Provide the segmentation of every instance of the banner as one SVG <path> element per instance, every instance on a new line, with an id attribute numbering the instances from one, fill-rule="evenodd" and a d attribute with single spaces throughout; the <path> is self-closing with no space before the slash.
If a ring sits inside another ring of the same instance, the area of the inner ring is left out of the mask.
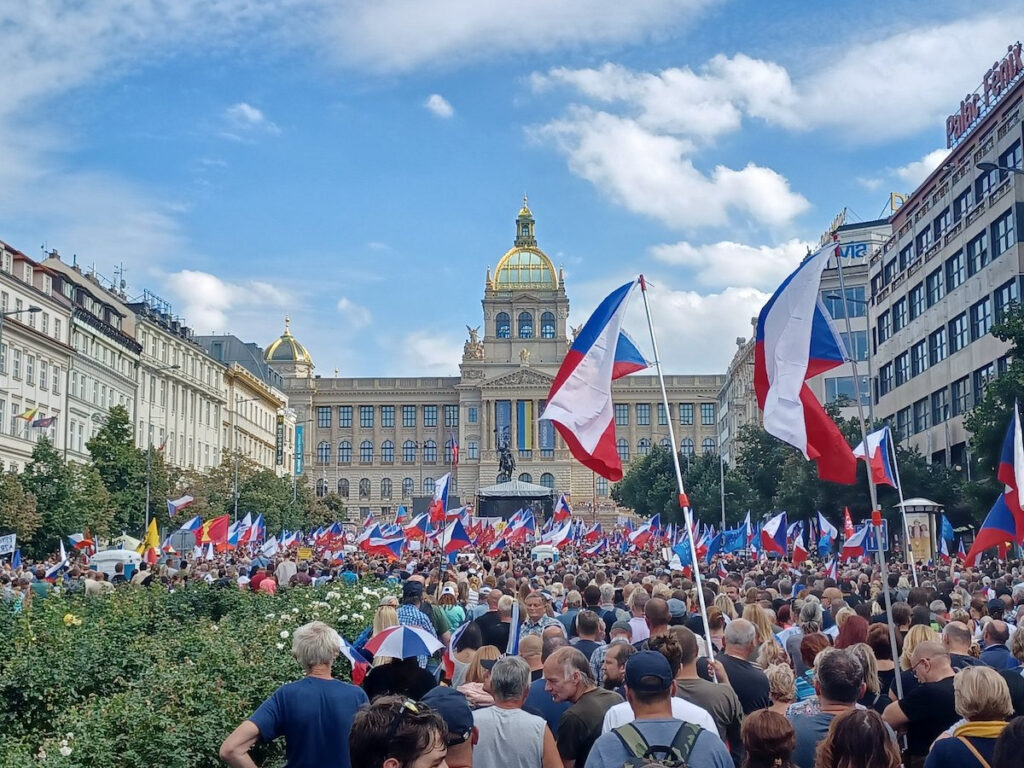
<path id="1" fill-rule="evenodd" d="M 497 430 L 497 444 L 499 445 L 507 438 L 511 443 L 511 436 L 510 432 L 512 411 L 512 404 L 510 400 L 499 400 L 494 403 L 495 411 L 495 426 Z"/>
<path id="2" fill-rule="evenodd" d="M 533 400 L 518 400 L 517 405 L 517 450 L 522 451 L 532 450 L 533 445 L 534 418 L 533 409 Z"/>
<path id="3" fill-rule="evenodd" d="M 16 534 L 7 534 L 9 535 L 0 536 L 0 556 L 14 554 L 16 547 Z"/>
<path id="4" fill-rule="evenodd" d="M 284 434 L 285 430 L 284 423 L 284 414 L 278 414 L 276 418 L 275 453 L 275 464 L 279 466 L 283 464 L 284 456 Z"/>
<path id="5" fill-rule="evenodd" d="M 304 425 L 298 423 L 295 428 L 295 445 L 294 468 L 294 473 L 296 477 L 303 475 L 304 463 Z"/>
<path id="6" fill-rule="evenodd" d="M 555 432 L 554 423 L 549 420 L 540 420 L 538 427 L 539 447 L 542 452 L 542 457 L 547 452 L 553 451 L 555 447 Z M 546 400 L 542 400 L 539 405 L 539 412 L 543 413 L 546 407 Z"/>

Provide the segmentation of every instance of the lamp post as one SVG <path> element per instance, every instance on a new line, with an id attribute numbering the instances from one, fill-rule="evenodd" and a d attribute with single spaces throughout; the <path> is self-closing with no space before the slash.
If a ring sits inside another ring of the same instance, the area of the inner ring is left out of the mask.
<path id="1" fill-rule="evenodd" d="M 151 386 L 149 392 L 148 405 L 147 430 L 147 453 L 146 476 L 146 502 L 145 527 L 148 531 L 150 516 L 151 494 L 152 425 L 153 386 Z M 150 367 L 149 370 L 154 373 L 158 373 L 163 371 L 179 369 L 181 365 L 176 364 L 160 367 Z"/>
<path id="2" fill-rule="evenodd" d="M 999 165 L 999 164 L 987 162 L 976 163 L 976 168 L 983 171 L 990 172 L 996 170 L 1006 173 L 1011 173 L 1019 175 L 1024 175 L 1024 170 L 1015 167 Z"/>
<path id="3" fill-rule="evenodd" d="M 236 395 L 235 402 L 235 407 L 233 411 L 233 423 L 232 438 L 234 453 L 233 506 L 234 522 L 238 521 L 238 485 L 239 463 L 239 451 L 237 441 L 238 435 L 237 431 L 238 423 L 238 406 L 244 403 L 262 399 L 258 397 L 240 398 Z"/>
<path id="4" fill-rule="evenodd" d="M 826 298 L 834 300 L 840 300 L 844 302 L 844 313 L 848 313 L 848 305 L 852 303 L 864 305 L 867 328 L 868 349 L 867 350 L 867 361 L 869 384 L 868 388 L 869 400 L 868 406 L 870 422 L 873 430 L 875 424 L 874 409 L 874 390 L 872 357 L 871 340 L 871 326 L 868 301 L 839 295 L 834 293 L 826 294 Z"/>
<path id="5" fill-rule="evenodd" d="M 27 308 L 13 310 L 0 312 L 0 340 L 2 340 L 3 329 L 5 320 L 8 316 L 12 316 L 24 313 L 36 313 L 42 311 L 41 307 L 32 305 Z"/>

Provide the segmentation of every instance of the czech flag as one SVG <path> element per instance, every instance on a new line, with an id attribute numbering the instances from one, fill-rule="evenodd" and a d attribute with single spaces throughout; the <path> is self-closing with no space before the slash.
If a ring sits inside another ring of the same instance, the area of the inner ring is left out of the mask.
<path id="1" fill-rule="evenodd" d="M 194 498 L 190 495 L 187 494 L 174 500 L 170 500 L 167 502 L 168 514 L 172 517 L 180 511 L 194 503 Z"/>
<path id="2" fill-rule="evenodd" d="M 364 550 L 370 554 L 374 554 L 383 556 L 390 560 L 398 560 L 401 556 L 402 550 L 405 544 L 405 539 L 404 534 L 387 538 L 381 536 L 375 537 L 371 537 L 366 543 Z"/>
<path id="3" fill-rule="evenodd" d="M 966 561 L 966 554 L 962 538 L 958 541 L 958 550 L 957 555 L 958 559 L 962 562 Z"/>
<path id="4" fill-rule="evenodd" d="M 729 575 L 729 573 L 724 562 L 720 560 L 718 564 L 718 569 L 717 574 L 720 581 L 724 581 Z"/>
<path id="5" fill-rule="evenodd" d="M 787 551 L 786 546 L 786 532 L 787 530 L 786 513 L 782 512 L 766 522 L 761 532 L 761 537 L 762 551 L 766 553 L 774 552 L 784 557 Z"/>
<path id="6" fill-rule="evenodd" d="M 445 554 L 450 554 L 472 545 L 471 539 L 467 533 L 461 520 L 457 519 L 451 522 L 445 531 L 445 546 L 444 550 Z"/>
<path id="7" fill-rule="evenodd" d="M 566 501 L 564 494 L 560 496 L 560 497 L 553 511 L 553 518 L 556 523 L 559 523 L 570 518 L 572 513 L 571 509 Z"/>
<path id="8" fill-rule="evenodd" d="M 504 537 L 499 537 L 488 549 L 486 554 L 490 557 L 498 557 L 504 552 L 507 546 L 507 543 Z"/>
<path id="9" fill-rule="evenodd" d="M 201 529 L 202 525 L 202 520 L 200 516 L 195 516 L 180 527 L 178 531 L 184 531 L 195 532 Z"/>
<path id="10" fill-rule="evenodd" d="M 804 536 L 802 531 L 794 538 L 792 561 L 793 566 L 798 566 L 806 560 L 808 556 L 808 552 L 804 545 Z"/>
<path id="11" fill-rule="evenodd" d="M 418 539 L 424 539 L 431 531 L 427 513 L 423 513 L 414 518 L 410 524 L 403 529 L 407 538 L 415 540 Z"/>
<path id="12" fill-rule="evenodd" d="M 546 542 L 558 548 L 563 548 L 571 542 L 570 534 L 572 526 L 572 522 L 568 521 L 558 528 L 552 531 Z"/>
<path id="13" fill-rule="evenodd" d="M 88 532 L 87 530 L 83 533 L 70 534 L 68 538 L 71 543 L 73 548 L 77 550 L 91 550 L 94 546 L 94 542 Z"/>
<path id="14" fill-rule="evenodd" d="M 832 558 L 826 566 L 825 569 L 825 577 L 838 581 L 838 565 L 836 559 Z"/>
<path id="15" fill-rule="evenodd" d="M 396 517 L 394 522 L 397 524 L 403 525 L 408 522 L 407 517 L 408 515 L 406 507 L 404 505 L 400 505 L 397 510 Z"/>
<path id="16" fill-rule="evenodd" d="M 998 480 L 1005 485 L 1005 503 L 1012 514 L 1015 524 L 1015 532 L 1013 540 L 1019 543 L 1024 543 L 1024 492 L 1024 446 L 1018 405 L 1015 401 L 1012 419 L 1003 444 L 997 475 Z"/>
<path id="17" fill-rule="evenodd" d="M 591 542 L 595 541 L 602 536 L 602 526 L 600 522 L 596 522 L 591 528 L 586 531 L 583 537 L 584 541 Z"/>
<path id="18" fill-rule="evenodd" d="M 867 435 L 866 442 L 862 440 L 853 450 L 853 455 L 866 461 L 871 472 L 875 483 L 898 487 L 892 461 L 892 446 L 890 428 L 886 426 L 881 429 Z"/>
<path id="19" fill-rule="evenodd" d="M 352 668 L 352 681 L 357 686 L 361 685 L 370 667 L 370 661 L 356 649 L 343 637 L 341 637 L 340 650 L 343 655 L 349 660 Z"/>
<path id="20" fill-rule="evenodd" d="M 561 435 L 575 458 L 596 473 L 614 482 L 623 478 L 622 464 L 617 451 L 611 387 L 613 380 L 648 367 L 648 363 L 631 340 L 623 334 L 621 328 L 630 295 L 639 281 L 635 280 L 620 287 L 602 301 L 577 335 L 553 381 L 541 419 L 550 420 Z"/>
<path id="21" fill-rule="evenodd" d="M 450 473 L 447 473 L 435 482 L 433 498 L 430 504 L 429 511 L 429 518 L 431 523 L 444 523 L 447 507 L 448 489 L 450 477 Z"/>
<path id="22" fill-rule="evenodd" d="M 869 529 L 869 525 L 864 525 L 851 537 L 846 539 L 843 544 L 841 554 L 842 560 L 847 560 L 864 555 L 866 550 L 866 540 Z"/>
<path id="23" fill-rule="evenodd" d="M 590 556 L 595 556 L 604 552 L 607 547 L 607 539 L 603 539 L 595 545 L 585 550 L 585 555 L 589 557 Z"/>
<path id="24" fill-rule="evenodd" d="M 970 549 L 965 557 L 965 562 L 976 564 L 982 553 L 987 549 L 1000 546 L 1016 540 L 1017 528 L 1014 515 L 1007 502 L 1011 494 L 1005 493 L 999 496 L 979 529 Z"/>
<path id="25" fill-rule="evenodd" d="M 826 413 L 806 383 L 808 379 L 842 365 L 847 357 L 843 343 L 819 298 L 821 275 L 837 246 L 829 244 L 806 259 L 781 285 L 760 312 L 756 325 L 754 383 L 759 406 L 763 413 L 763 425 L 766 431 L 799 449 L 807 459 L 816 461 L 820 479 L 852 485 L 856 479 L 856 459 L 839 429 Z"/>
<path id="26" fill-rule="evenodd" d="M 948 564 L 952 561 L 948 551 L 948 547 L 945 538 L 939 538 L 939 559 L 944 564 Z"/>

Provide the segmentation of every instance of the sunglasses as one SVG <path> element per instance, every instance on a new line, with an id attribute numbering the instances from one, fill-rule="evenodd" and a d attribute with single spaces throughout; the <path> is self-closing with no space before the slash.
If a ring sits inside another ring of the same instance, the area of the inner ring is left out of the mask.
<path id="1" fill-rule="evenodd" d="M 414 716 L 420 714 L 421 710 L 418 703 L 407 697 L 402 703 L 399 709 L 395 714 L 389 729 L 387 738 L 385 743 L 389 743 L 393 741 L 402 720 L 406 713 L 412 713 Z"/>

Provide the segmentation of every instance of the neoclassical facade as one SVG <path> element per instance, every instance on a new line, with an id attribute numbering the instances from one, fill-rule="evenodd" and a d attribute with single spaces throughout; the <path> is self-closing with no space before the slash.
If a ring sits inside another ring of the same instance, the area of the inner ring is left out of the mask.
<path id="1" fill-rule="evenodd" d="M 435 480 L 452 469 L 452 437 L 459 447 L 459 465 L 450 491 L 467 503 L 479 488 L 494 484 L 499 474 L 497 446 L 506 441 L 516 458 L 516 478 L 571 494 L 577 506 L 609 503 L 609 484 L 574 460 L 550 423 L 539 421 L 554 376 L 570 344 L 573 331 L 568 325 L 569 303 L 562 274 L 538 246 L 533 216 L 525 201 L 517 217 L 514 244 L 486 274 L 482 324 L 468 327 L 458 377 L 367 378 L 315 377 L 312 358 L 286 325 L 285 333 L 267 347 L 266 361 L 282 375 L 288 400 L 303 431 L 302 470 L 313 481 L 318 493 L 339 492 L 354 511 L 387 515 L 432 493 Z M 666 414 L 655 375 L 633 375 L 615 382 L 614 397 L 619 451 L 625 463 L 650 451 L 653 445 L 671 445 L 667 426 L 671 418 L 683 454 L 717 451 L 717 396 L 725 378 L 722 374 L 666 376 L 670 407 Z"/>

